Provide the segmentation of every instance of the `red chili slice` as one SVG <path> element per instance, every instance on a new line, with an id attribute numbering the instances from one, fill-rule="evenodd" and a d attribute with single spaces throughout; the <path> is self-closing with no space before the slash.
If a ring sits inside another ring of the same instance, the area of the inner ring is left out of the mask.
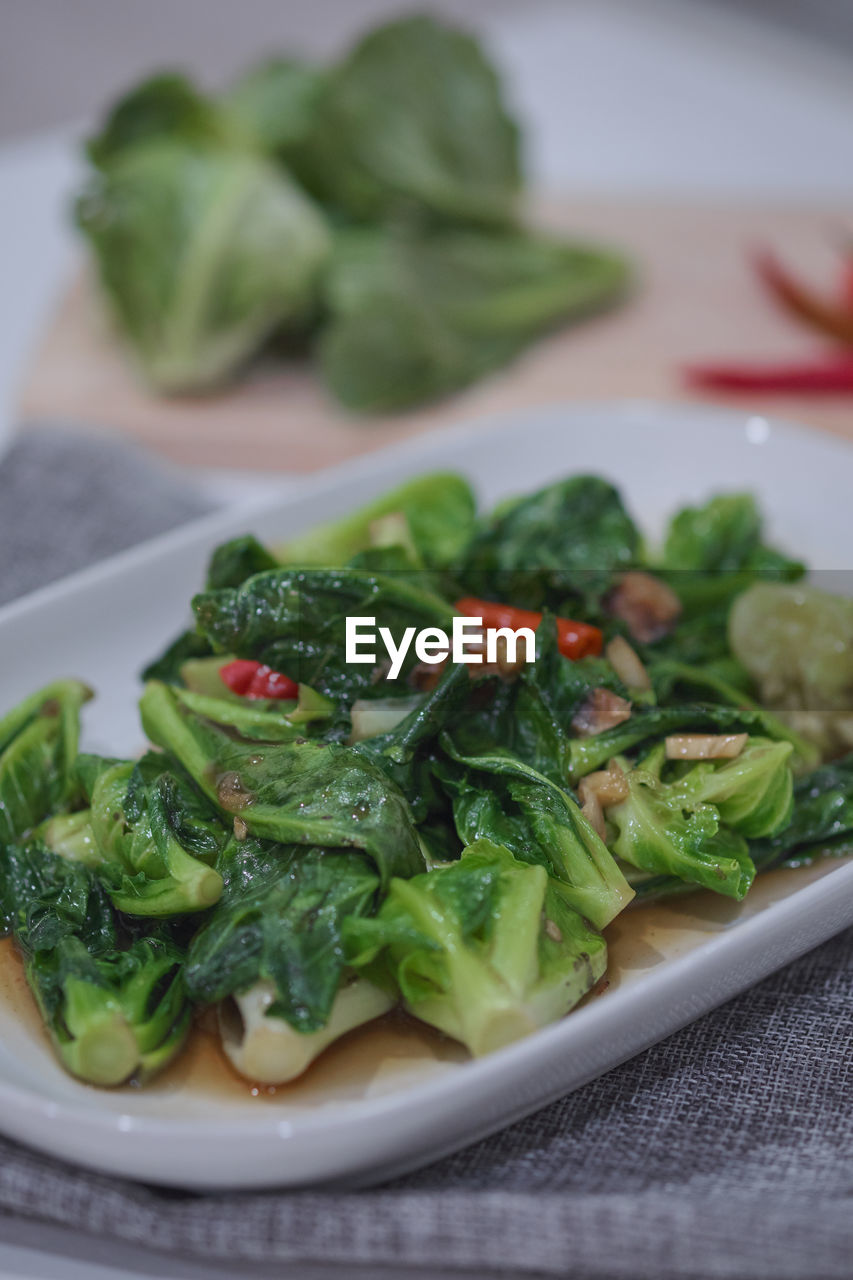
<path id="1" fill-rule="evenodd" d="M 219 673 L 224 683 L 234 692 L 241 696 L 254 699 L 266 699 L 289 700 L 298 698 L 298 684 L 285 675 L 272 669 L 268 665 L 250 660 L 238 659 L 222 666 Z"/>
<path id="2" fill-rule="evenodd" d="M 510 605 L 473 598 L 462 598 L 455 603 L 456 610 L 466 616 L 481 617 L 487 630 L 506 627 L 516 630 L 525 626 L 535 631 L 544 616 L 538 612 L 520 609 Z M 600 629 L 589 624 L 557 617 L 556 621 L 559 651 L 572 661 L 589 655 L 599 655 L 602 649 L 603 637 Z"/>
<path id="3" fill-rule="evenodd" d="M 810 395 L 840 395 L 853 393 L 853 356 L 840 356 L 807 363 L 758 364 L 733 362 L 689 366 L 684 372 L 688 384 L 696 389 L 741 392 L 784 393 Z"/>

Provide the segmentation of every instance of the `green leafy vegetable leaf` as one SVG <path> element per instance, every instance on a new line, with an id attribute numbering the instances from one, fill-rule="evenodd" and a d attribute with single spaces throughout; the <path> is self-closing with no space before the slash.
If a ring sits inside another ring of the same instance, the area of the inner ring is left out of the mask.
<path id="1" fill-rule="evenodd" d="M 771 573 L 785 578 L 802 576 L 803 565 L 768 547 L 763 541 L 763 522 L 754 497 L 749 493 L 718 495 L 700 507 L 686 507 L 674 516 L 667 532 L 664 551 L 665 567 L 678 570 L 699 570 L 711 573 L 734 573 L 740 571 Z"/>
<path id="2" fill-rule="evenodd" d="M 119 948 L 115 918 L 104 889 L 90 868 L 56 855 L 37 842 L 22 846 L 8 845 L 0 849 L 0 905 L 24 958 L 25 973 L 59 1057 L 69 1072 L 95 1085 L 118 1085 L 133 1077 L 142 1081 L 166 1065 L 179 1052 L 189 1028 L 191 1013 L 181 977 L 183 953 L 167 935 L 153 931 Z"/>
<path id="3" fill-rule="evenodd" d="M 276 551 L 283 562 L 301 567 L 342 568 L 358 553 L 373 545 L 376 530 L 391 517 L 402 516 L 405 534 L 410 539 L 421 559 L 431 567 L 444 568 L 454 565 L 467 544 L 474 527 L 475 501 L 470 485 L 462 476 L 448 472 L 436 472 L 419 476 L 383 494 L 356 511 L 333 522 L 317 526 L 291 540 Z M 240 584 L 209 582 L 209 586 Z"/>
<path id="4" fill-rule="evenodd" d="M 284 322 L 296 322 L 312 309 L 330 243 L 322 215 L 289 179 L 261 158 L 231 150 L 199 148 L 168 140 L 157 140 L 122 151 L 92 182 L 77 204 L 77 219 L 96 256 L 102 285 L 117 321 L 148 381 L 164 392 L 203 390 L 225 380 Z"/>
<path id="5" fill-rule="evenodd" d="M 349 960 L 372 976 L 386 971 L 397 983 L 407 1007 L 415 1016 L 463 1042 L 475 1056 L 497 1049 L 564 1015 L 603 974 L 607 957 L 604 941 L 572 908 L 564 886 L 549 878 L 544 868 L 518 861 L 507 849 L 481 839 L 465 849 L 459 861 L 407 881 L 394 880 L 376 918 L 347 920 L 345 930 Z"/>
<path id="6" fill-rule="evenodd" d="M 303 1034 L 318 1030 L 326 1023 L 345 969 L 341 933 L 343 921 L 371 910 L 380 884 L 372 862 L 359 853 L 277 845 L 250 839 L 243 843 L 233 842 L 220 865 L 227 883 L 222 901 L 192 942 L 187 961 L 186 982 L 193 1000 L 212 1003 L 248 989 L 261 979 L 274 982 L 277 998 L 267 1016 L 280 1016 Z"/>
<path id="7" fill-rule="evenodd" d="M 224 815 L 243 823 L 249 834 L 287 844 L 318 845 L 364 851 L 375 862 L 384 880 L 393 874 L 412 875 L 423 865 L 409 808 L 402 793 L 375 764 L 353 749 L 301 739 L 286 743 L 254 743 L 235 738 L 226 729 L 192 711 L 180 690 L 156 683 L 148 684 L 140 704 L 143 724 L 150 739 L 173 754 Z"/>
<path id="8" fill-rule="evenodd" d="M 613 573 L 637 563 L 641 545 L 640 536 L 616 489 L 598 476 L 576 476 L 502 505 L 484 521 L 471 546 L 463 572 L 464 583 L 474 596 L 510 602 L 515 606 L 536 609 L 546 607 L 557 613 L 567 607 L 580 610 L 583 621 L 595 620 L 603 593 L 611 586 Z"/>
<path id="9" fill-rule="evenodd" d="M 199 627 L 216 650 L 258 660 L 348 707 L 355 697 L 377 692 L 370 663 L 355 668 L 345 663 L 345 627 L 347 615 L 376 617 L 376 627 L 388 626 L 398 643 L 407 627 L 437 626 L 451 631 L 455 611 L 443 599 L 420 587 L 410 574 L 385 575 L 355 570 L 281 569 L 256 575 L 238 589 L 202 593 L 192 601 Z M 403 673 L 404 677 L 417 660 L 411 647 Z M 392 693 L 394 682 L 383 681 L 379 693 Z M 401 680 L 405 692 L 412 692 Z"/>
<path id="10" fill-rule="evenodd" d="M 222 108 L 241 131 L 254 140 L 261 149 L 286 163 L 307 137 L 314 118 L 319 97 L 323 90 L 326 78 L 323 72 L 302 62 L 288 58 L 273 58 L 253 67 L 232 86 L 222 99 Z"/>
<path id="11" fill-rule="evenodd" d="M 641 869 L 659 875 L 670 875 L 739 901 L 745 896 L 756 874 L 744 837 L 722 824 L 718 808 L 692 797 L 688 788 L 662 782 L 652 770 L 640 767 L 628 772 L 629 798 L 607 809 L 607 817 L 617 831 L 611 847 L 621 859 Z"/>
<path id="12" fill-rule="evenodd" d="M 213 552 L 208 568 L 206 582 L 206 590 L 213 590 L 238 587 L 247 579 L 257 573 L 277 567 L 279 563 L 275 556 L 252 535 L 242 535 L 219 545 Z"/>
<path id="13" fill-rule="evenodd" d="M 513 219 L 520 182 L 518 131 L 503 103 L 498 77 L 474 38 L 423 16 L 402 18 L 371 31 L 329 75 L 313 111 L 313 124 L 296 164 L 298 173 L 312 190 L 357 219 L 376 219 L 411 209 L 455 221 L 500 224 Z"/>
<path id="14" fill-rule="evenodd" d="M 69 799 L 73 785 L 71 772 L 77 752 L 80 708 L 92 695 L 88 687 L 77 680 L 57 681 L 25 699 L 0 720 L 0 846 L 24 835 Z"/>
<path id="15" fill-rule="evenodd" d="M 87 140 L 86 153 L 96 167 L 105 169 L 129 148 L 154 139 L 170 138 L 196 145 L 220 145 L 239 141 L 227 118 L 212 100 L 203 96 L 185 76 L 179 73 L 166 72 L 158 74 L 142 82 L 120 98 L 112 108 L 101 131 Z"/>
<path id="16" fill-rule="evenodd" d="M 770 836 L 789 826 L 792 811 L 793 777 L 790 765 L 792 746 L 787 742 L 773 742 L 757 737 L 750 737 L 742 751 L 735 758 L 700 762 L 677 774 L 672 784 L 674 789 L 694 801 L 713 804 L 723 822 L 749 839 Z"/>
<path id="17" fill-rule="evenodd" d="M 211 867 L 227 836 L 213 808 L 165 756 L 150 753 L 137 763 L 81 757 L 80 769 L 90 800 L 91 840 L 78 852 L 99 872 L 117 909 L 132 916 L 167 917 L 204 910 L 218 900 L 222 890 L 221 876 Z M 55 827 L 53 834 L 59 836 L 56 851 L 61 853 L 63 829 Z"/>
<path id="18" fill-rule="evenodd" d="M 608 304 L 626 288 L 625 262 L 603 250 L 516 231 L 490 235 L 454 230 L 421 235 L 384 231 L 349 231 L 338 237 L 326 287 L 333 320 L 321 334 L 319 353 L 323 375 L 338 398 L 355 411 L 389 412 L 444 395 L 506 363 L 543 330 Z"/>
<path id="19" fill-rule="evenodd" d="M 499 747 L 478 756 L 458 753 L 449 735 L 444 734 L 441 742 L 457 765 L 466 766 L 463 770 L 448 768 L 438 771 L 442 783 L 451 797 L 457 832 L 465 845 L 484 838 L 506 846 L 519 860 L 542 864 L 554 878 L 562 882 L 566 896 L 573 907 L 598 928 L 604 928 L 627 904 L 634 895 L 608 850 L 570 795 L 558 786 Z"/>
<path id="20" fill-rule="evenodd" d="M 847 852 L 853 828 L 853 755 L 848 755 L 798 778 L 794 788 L 792 817 L 790 823 L 769 838 L 752 842 L 750 850 L 756 864 L 761 870 L 790 861 L 796 864 L 809 861 L 816 853 L 840 844 Z"/>

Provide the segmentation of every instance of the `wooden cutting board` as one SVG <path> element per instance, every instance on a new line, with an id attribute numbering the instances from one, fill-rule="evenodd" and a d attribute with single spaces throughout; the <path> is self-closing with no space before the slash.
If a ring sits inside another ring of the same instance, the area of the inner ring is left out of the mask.
<path id="1" fill-rule="evenodd" d="M 628 252 L 637 267 L 637 286 L 631 299 L 618 310 L 545 337 L 508 368 L 442 403 L 391 418 L 350 417 L 329 397 L 306 363 L 282 363 L 255 368 L 236 386 L 213 397 L 157 399 L 143 388 L 108 324 L 87 272 L 83 271 L 62 300 L 30 363 L 20 394 L 21 420 L 98 425 L 129 436 L 180 462 L 222 467 L 308 472 L 433 427 L 563 399 L 652 397 L 670 401 L 690 399 L 678 373 L 684 362 L 717 358 L 805 358 L 819 346 L 807 332 L 779 313 L 755 282 L 746 260 L 753 246 L 770 243 L 794 266 L 830 288 L 841 244 L 853 225 L 853 210 L 689 205 L 611 201 L 552 200 L 537 208 L 535 220 L 543 226 L 608 242 Z M 795 419 L 853 438 L 853 395 L 846 397 L 731 397 L 726 402 Z"/>

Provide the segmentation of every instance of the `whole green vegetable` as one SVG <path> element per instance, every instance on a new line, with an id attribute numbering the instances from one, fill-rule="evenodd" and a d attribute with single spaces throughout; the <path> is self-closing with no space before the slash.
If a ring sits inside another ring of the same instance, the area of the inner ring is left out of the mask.
<path id="1" fill-rule="evenodd" d="M 91 243 L 105 297 L 144 377 L 165 394 L 209 389 L 233 377 L 272 338 L 278 346 L 315 344 L 323 379 L 341 402 L 356 412 L 392 412 L 446 394 L 503 365 L 544 329 L 607 305 L 625 290 L 626 262 L 609 251 L 526 232 L 517 225 L 522 191 L 519 129 L 505 106 L 501 78 L 473 36 L 423 15 L 388 22 L 369 32 L 337 65 L 319 68 L 286 56 L 264 60 L 218 96 L 202 93 L 185 75 L 169 71 L 149 77 L 119 98 L 85 148 L 95 172 L 77 203 L 77 221 Z"/>
<path id="2" fill-rule="evenodd" d="M 532 339 L 555 324 L 576 318 L 611 303 L 627 286 L 627 266 L 620 257 L 592 246 L 576 245 L 518 230 L 488 234 L 456 229 L 420 234 L 383 230 L 348 231 L 338 238 L 326 285 L 331 320 L 319 337 L 319 358 L 324 377 L 340 400 L 355 411 L 389 412 L 447 394 L 513 359 Z"/>
<path id="3" fill-rule="evenodd" d="M 324 217 L 286 176 L 260 157 L 230 148 L 201 147 L 178 141 L 157 139 L 123 149 L 95 176 L 77 203 L 77 219 L 96 256 L 101 283 L 117 322 L 147 379 L 168 393 L 203 390 L 227 380 L 278 326 L 301 323 L 316 305 L 320 274 L 330 247 Z"/>
<path id="4" fill-rule="evenodd" d="M 407 209 L 453 221 L 497 225 L 513 220 L 521 180 L 518 129 L 504 107 L 498 75 L 473 37 L 423 15 L 390 22 L 370 32 L 329 75 L 314 107 L 312 126 L 296 159 L 297 171 L 310 189 L 356 219 L 377 220 Z"/>

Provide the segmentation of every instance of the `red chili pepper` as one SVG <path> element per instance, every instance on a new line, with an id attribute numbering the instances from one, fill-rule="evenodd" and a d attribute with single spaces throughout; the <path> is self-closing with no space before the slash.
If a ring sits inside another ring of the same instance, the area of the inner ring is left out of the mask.
<path id="1" fill-rule="evenodd" d="M 723 391 L 804 394 L 843 394 L 853 392 L 853 355 L 830 358 L 808 364 L 785 363 L 777 364 L 725 363 L 689 366 L 684 372 L 688 384 L 698 389 Z"/>
<path id="2" fill-rule="evenodd" d="M 234 692 L 241 696 L 253 699 L 296 699 L 298 695 L 298 684 L 288 677 L 257 661 L 237 659 L 222 666 L 219 673 L 224 683 Z"/>
<path id="3" fill-rule="evenodd" d="M 756 255 L 754 261 L 756 270 L 760 278 L 776 300 L 791 314 L 817 330 L 846 345 L 853 345 L 853 302 L 849 298 L 842 304 L 825 299 L 793 277 L 771 252 L 764 250 Z"/>
<path id="4" fill-rule="evenodd" d="M 542 621 L 543 615 L 538 612 L 519 609 L 510 605 L 468 597 L 456 601 L 455 607 L 458 612 L 469 616 L 482 618 L 486 630 L 507 627 L 516 630 L 522 627 L 527 627 L 535 631 Z M 602 652 L 603 638 L 602 633 L 598 628 L 588 624 L 558 617 L 556 621 L 559 651 L 568 658 L 574 660 L 590 655 L 597 656 Z"/>
<path id="5" fill-rule="evenodd" d="M 841 285 L 841 305 L 852 310 L 853 310 L 853 257 L 848 257 L 844 262 Z"/>

